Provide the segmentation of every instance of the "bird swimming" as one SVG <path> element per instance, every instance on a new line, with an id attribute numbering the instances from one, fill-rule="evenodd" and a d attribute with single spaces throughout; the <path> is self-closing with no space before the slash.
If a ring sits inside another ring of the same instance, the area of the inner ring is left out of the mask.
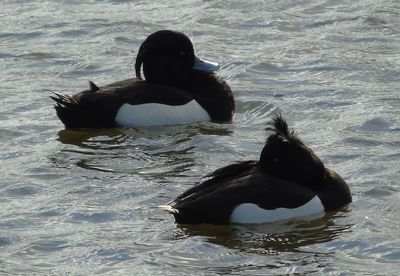
<path id="1" fill-rule="evenodd" d="M 121 127 L 141 127 L 192 123 L 201 121 L 228 122 L 232 120 L 235 107 L 233 95 L 229 85 L 215 73 L 219 68 L 218 64 L 203 60 L 195 55 L 192 43 L 186 35 L 180 32 L 169 30 L 160 30 L 148 36 L 141 45 L 137 54 L 135 65 L 135 77 L 100 86 L 89 80 L 89 88 L 71 96 L 58 93 L 50 97 L 56 102 L 55 107 L 56 113 L 66 128 L 98 128 Z"/>
<path id="2" fill-rule="evenodd" d="M 189 189 L 167 204 L 159 206 L 173 215 L 178 224 L 198 224 L 202 223 L 217 224 L 242 223 L 263 223 L 284 220 L 318 214 L 339 209 L 352 201 L 349 188 L 345 181 L 334 171 L 325 167 L 322 162 L 310 148 L 306 146 L 289 127 L 282 115 L 277 115 L 268 125 L 267 130 L 274 132 L 268 137 L 261 152 L 259 160 L 242 161 L 220 168 L 208 175 L 209 179 Z"/>

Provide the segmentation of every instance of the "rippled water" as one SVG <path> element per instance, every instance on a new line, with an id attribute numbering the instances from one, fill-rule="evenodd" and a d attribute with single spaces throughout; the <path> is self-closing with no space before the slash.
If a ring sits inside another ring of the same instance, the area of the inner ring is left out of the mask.
<path id="1" fill-rule="evenodd" d="M 53 1 L 8 0 L 0 2 L 0 90 L 2 101 L 0 108 L 0 274 L 65 274 L 208 275 L 224 274 L 249 275 L 305 274 L 314 273 L 341 275 L 396 275 L 400 266 L 400 186 L 399 182 L 400 166 L 400 5 L 397 0 L 381 1 L 364 0 L 352 1 L 178 1 L 127 1 L 119 0 Z M 339 172 L 350 185 L 354 202 L 344 211 L 313 220 L 253 226 L 178 226 L 171 216 L 155 208 L 202 180 L 203 175 L 234 161 L 257 158 L 266 136 L 263 128 L 272 115 L 279 111 L 328 166 Z M 166 28 L 182 31 L 190 36 L 199 55 L 222 64 L 220 74 L 228 81 L 235 93 L 237 109 L 233 124 L 220 125 L 211 123 L 144 130 L 124 129 L 84 130 L 65 130 L 57 118 L 48 97 L 52 91 L 71 93 L 84 89 L 86 80 L 90 79 L 101 85 L 133 76 L 134 59 L 139 45 L 149 33 Z"/>

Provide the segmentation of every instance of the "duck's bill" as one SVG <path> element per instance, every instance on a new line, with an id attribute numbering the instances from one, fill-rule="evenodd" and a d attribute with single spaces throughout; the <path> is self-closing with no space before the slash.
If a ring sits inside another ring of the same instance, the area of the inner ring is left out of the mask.
<path id="1" fill-rule="evenodd" d="M 218 63 L 216 63 L 204 60 L 196 56 L 195 59 L 195 63 L 193 67 L 194 69 L 211 73 L 218 71 L 220 67 Z"/>

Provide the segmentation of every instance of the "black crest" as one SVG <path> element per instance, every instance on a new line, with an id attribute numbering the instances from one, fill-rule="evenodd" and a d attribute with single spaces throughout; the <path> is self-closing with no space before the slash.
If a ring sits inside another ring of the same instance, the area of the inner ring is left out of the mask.
<path id="1" fill-rule="evenodd" d="M 280 113 L 273 118 L 271 122 L 269 122 L 265 130 L 274 132 L 276 133 L 268 137 L 267 142 L 271 142 L 276 139 L 282 139 L 295 143 L 299 143 L 303 144 L 302 142 L 297 136 L 294 131 L 295 130 L 290 130 L 286 121 L 282 116 Z"/>

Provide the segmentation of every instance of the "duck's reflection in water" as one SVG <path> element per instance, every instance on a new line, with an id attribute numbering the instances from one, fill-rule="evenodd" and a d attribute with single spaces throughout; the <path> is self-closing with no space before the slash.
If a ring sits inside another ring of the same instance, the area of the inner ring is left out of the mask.
<path id="1" fill-rule="evenodd" d="M 343 211 L 328 213 L 320 217 L 313 217 L 272 223 L 243 225 L 212 225 L 208 224 L 194 225 L 177 225 L 186 235 L 191 236 L 197 235 L 202 237 L 208 242 L 224 246 L 228 248 L 241 250 L 242 252 L 272 255 L 282 252 L 299 252 L 304 247 L 316 244 L 328 242 L 334 240 L 340 236 L 343 232 L 350 231 L 351 225 L 345 224 L 336 224 L 334 220 L 347 214 Z"/>
<path id="2" fill-rule="evenodd" d="M 213 137 L 227 136 L 231 135 L 230 125 L 224 125 L 209 123 L 203 123 L 194 125 L 161 127 L 157 128 L 141 129 L 116 128 L 104 129 L 69 129 L 61 130 L 58 134 L 58 141 L 65 145 L 61 150 L 52 157 L 53 162 L 61 166 L 72 163 L 77 166 L 84 169 L 111 172 L 118 172 L 132 174 L 138 173 L 151 176 L 153 178 L 178 175 L 188 170 L 195 165 L 196 149 L 203 146 L 202 141 L 208 146 Z"/>

